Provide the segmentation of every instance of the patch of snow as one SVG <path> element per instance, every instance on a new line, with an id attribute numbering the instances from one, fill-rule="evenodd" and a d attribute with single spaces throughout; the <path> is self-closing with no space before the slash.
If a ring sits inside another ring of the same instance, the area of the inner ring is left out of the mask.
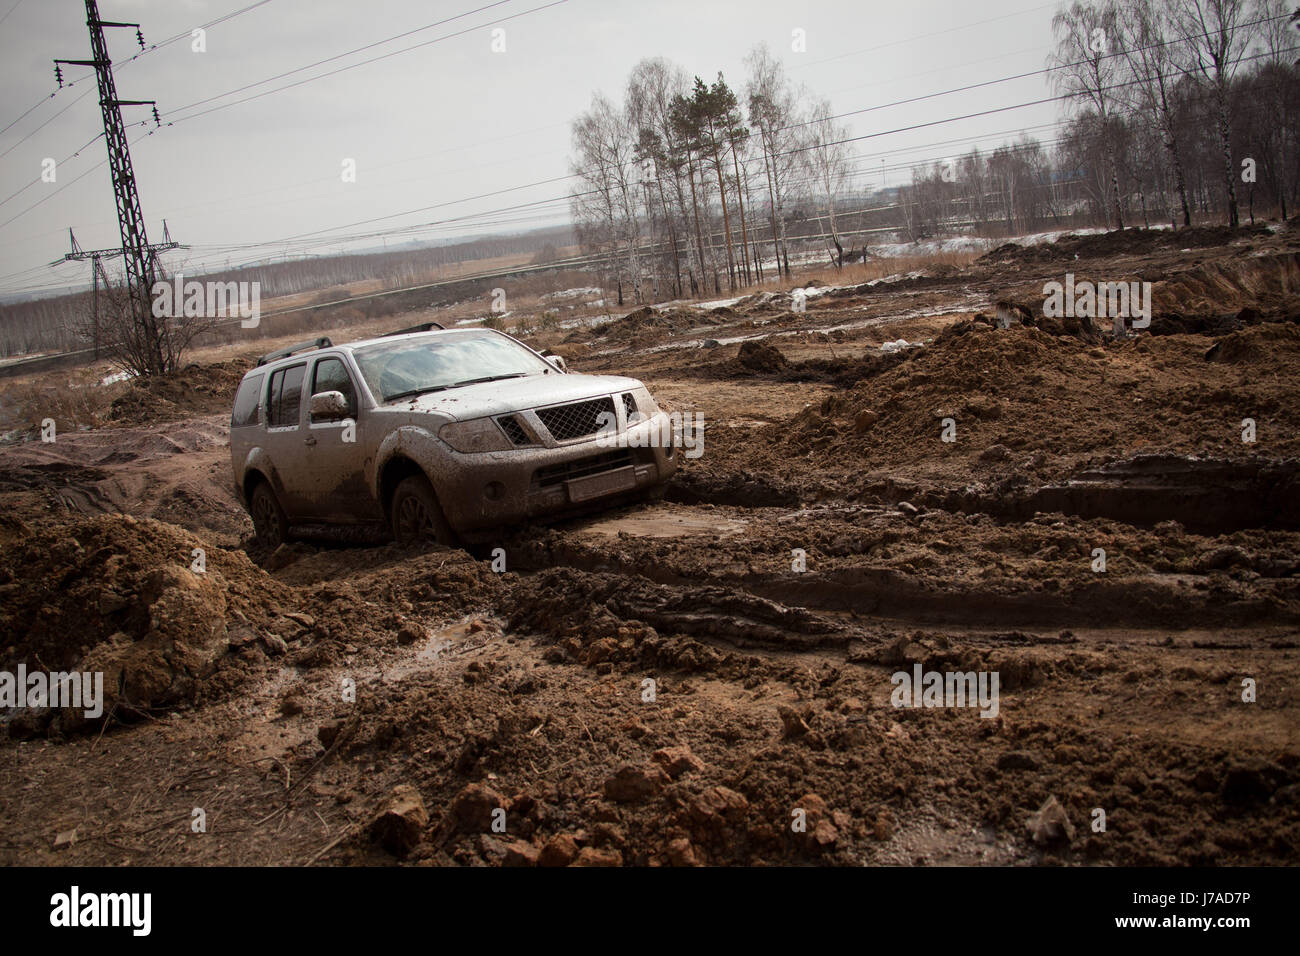
<path id="1" fill-rule="evenodd" d="M 731 307 L 738 303 L 745 296 L 738 296 L 732 298 L 715 300 L 710 302 L 694 303 L 693 306 L 698 309 L 707 310 L 724 307 Z"/>
<path id="2" fill-rule="evenodd" d="M 591 295 L 599 295 L 602 290 L 598 287 L 579 287 L 551 293 L 541 296 L 542 301 L 583 297 Z"/>

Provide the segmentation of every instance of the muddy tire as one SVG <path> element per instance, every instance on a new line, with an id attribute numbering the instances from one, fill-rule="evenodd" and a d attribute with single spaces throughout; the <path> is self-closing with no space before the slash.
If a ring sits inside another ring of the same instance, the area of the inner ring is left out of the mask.
<path id="1" fill-rule="evenodd" d="M 249 509 L 258 543 L 273 550 L 288 540 L 288 523 L 285 514 L 271 488 L 264 480 L 256 485 L 251 496 Z"/>
<path id="2" fill-rule="evenodd" d="M 664 482 L 641 493 L 640 497 L 643 502 L 648 503 L 658 503 L 663 501 L 667 493 L 669 484 L 668 482 Z"/>
<path id="3" fill-rule="evenodd" d="M 445 516 L 430 484 L 425 477 L 417 475 L 406 478 L 399 483 L 393 494 L 390 511 L 393 535 L 398 542 L 404 544 L 422 541 L 431 541 L 453 547 L 459 545 L 456 536 Z"/>

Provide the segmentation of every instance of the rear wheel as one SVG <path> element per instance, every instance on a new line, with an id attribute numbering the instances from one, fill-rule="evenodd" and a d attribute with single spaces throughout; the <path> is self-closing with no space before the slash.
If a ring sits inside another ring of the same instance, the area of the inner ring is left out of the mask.
<path id="1" fill-rule="evenodd" d="M 253 521 L 256 537 L 261 544 L 272 549 L 277 548 L 287 540 L 288 532 L 288 523 L 284 512 L 270 487 L 265 481 L 260 481 L 254 489 L 250 501 L 250 513 Z"/>
<path id="2" fill-rule="evenodd" d="M 419 474 L 407 478 L 400 482 L 394 492 L 391 504 L 391 517 L 393 534 L 399 543 L 430 541 L 453 547 L 457 545 L 457 539 L 438 502 L 436 495 L 427 479 Z"/>

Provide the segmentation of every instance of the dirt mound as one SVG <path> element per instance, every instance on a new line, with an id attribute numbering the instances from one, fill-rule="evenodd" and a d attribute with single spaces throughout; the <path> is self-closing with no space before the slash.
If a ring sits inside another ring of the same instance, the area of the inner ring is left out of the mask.
<path id="1" fill-rule="evenodd" d="M 1160 310 L 1184 315 L 1221 317 L 1235 313 L 1239 325 L 1251 324 L 1251 319 L 1257 317 L 1280 318 L 1297 315 L 1295 290 L 1300 281 L 1300 253 L 1290 252 L 1273 255 L 1226 258 L 1203 264 L 1191 269 L 1162 276 L 1153 284 L 1153 300 Z"/>
<path id="2" fill-rule="evenodd" d="M 787 364 L 786 358 L 775 346 L 759 340 L 749 340 L 742 343 L 739 350 L 738 361 L 741 366 L 754 371 L 767 372 L 778 370 Z"/>
<path id="3" fill-rule="evenodd" d="M 1297 394 L 1286 370 L 1294 368 L 1296 338 L 1290 326 L 1259 326 L 1228 348 L 1227 355 L 1252 366 L 1252 374 L 1244 379 L 1225 358 L 1210 365 L 1224 373 L 1207 376 L 1204 339 L 1170 336 L 1093 347 L 1073 336 L 1052 336 L 1037 328 L 990 329 L 982 324 L 968 323 L 946 331 L 897 367 L 865 380 L 767 431 L 771 439 L 784 443 L 788 454 L 835 466 L 884 465 L 935 458 L 1005 474 L 1010 459 L 1040 453 L 1063 456 L 1116 455 L 1157 448 L 1178 453 L 1217 453 L 1238 458 L 1255 450 L 1241 441 L 1240 423 L 1245 416 L 1269 422 L 1270 454 L 1294 454 L 1298 444 L 1282 420 Z M 1263 368 L 1278 370 L 1278 376 L 1258 376 Z"/>
<path id="4" fill-rule="evenodd" d="M 171 420 L 183 417 L 227 411 L 231 408 L 237 385 L 252 364 L 239 359 L 203 366 L 192 364 L 172 375 L 146 376 L 132 380 L 130 389 L 113 403 L 108 415 L 109 420 L 120 425 L 136 425 Z"/>
<path id="5" fill-rule="evenodd" d="M 16 642 L 6 649 L 13 665 L 25 664 L 29 670 L 103 672 L 105 719 L 124 719 L 196 701 L 204 693 L 230 647 L 253 640 L 255 627 L 273 628 L 289 593 L 252 564 L 243 552 L 209 548 L 199 539 L 171 525 L 117 514 L 71 521 L 44 521 L 32 526 L 10 521 L 5 528 L 6 547 L 0 562 L 0 629 Z M 71 730 L 85 722 L 80 710 L 56 715 L 48 711 L 24 716 L 27 731 L 38 731 L 53 722 L 56 729 Z"/>
<path id="6" fill-rule="evenodd" d="M 700 326 L 717 325 L 721 320 L 718 316 L 689 309 L 671 309 L 659 310 L 646 306 L 600 327 L 588 331 L 588 338 L 603 338 L 614 342 L 640 347 L 661 342 L 673 334 L 681 333 Z"/>
<path id="7" fill-rule="evenodd" d="M 1040 263 L 1062 260 L 1084 259 L 1123 255 L 1133 255 L 1165 250 L 1222 246 L 1238 240 L 1261 237 L 1269 234 L 1268 228 L 1263 225 L 1236 229 L 1225 227 L 1194 227 L 1174 230 L 1143 229 L 1135 228 L 1092 234 L 1068 234 L 1052 242 L 1026 246 L 1008 242 L 990 251 L 976 260 L 976 264 Z"/>
<path id="8" fill-rule="evenodd" d="M 1255 365 L 1284 361 L 1288 358 L 1293 362 L 1300 358 L 1300 328 L 1294 325 L 1266 324 L 1230 333 L 1208 350 L 1205 357 L 1208 361 L 1236 365 L 1248 364 Z"/>

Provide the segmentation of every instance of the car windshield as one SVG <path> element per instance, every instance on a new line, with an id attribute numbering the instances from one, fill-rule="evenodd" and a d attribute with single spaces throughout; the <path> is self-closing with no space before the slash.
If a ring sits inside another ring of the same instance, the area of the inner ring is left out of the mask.
<path id="1" fill-rule="evenodd" d="M 556 371 L 540 358 L 509 338 L 489 332 L 468 331 L 464 333 L 421 335 L 415 338 L 360 347 L 353 352 L 358 366 L 372 393 L 383 403 L 406 397 L 477 383 Z"/>

